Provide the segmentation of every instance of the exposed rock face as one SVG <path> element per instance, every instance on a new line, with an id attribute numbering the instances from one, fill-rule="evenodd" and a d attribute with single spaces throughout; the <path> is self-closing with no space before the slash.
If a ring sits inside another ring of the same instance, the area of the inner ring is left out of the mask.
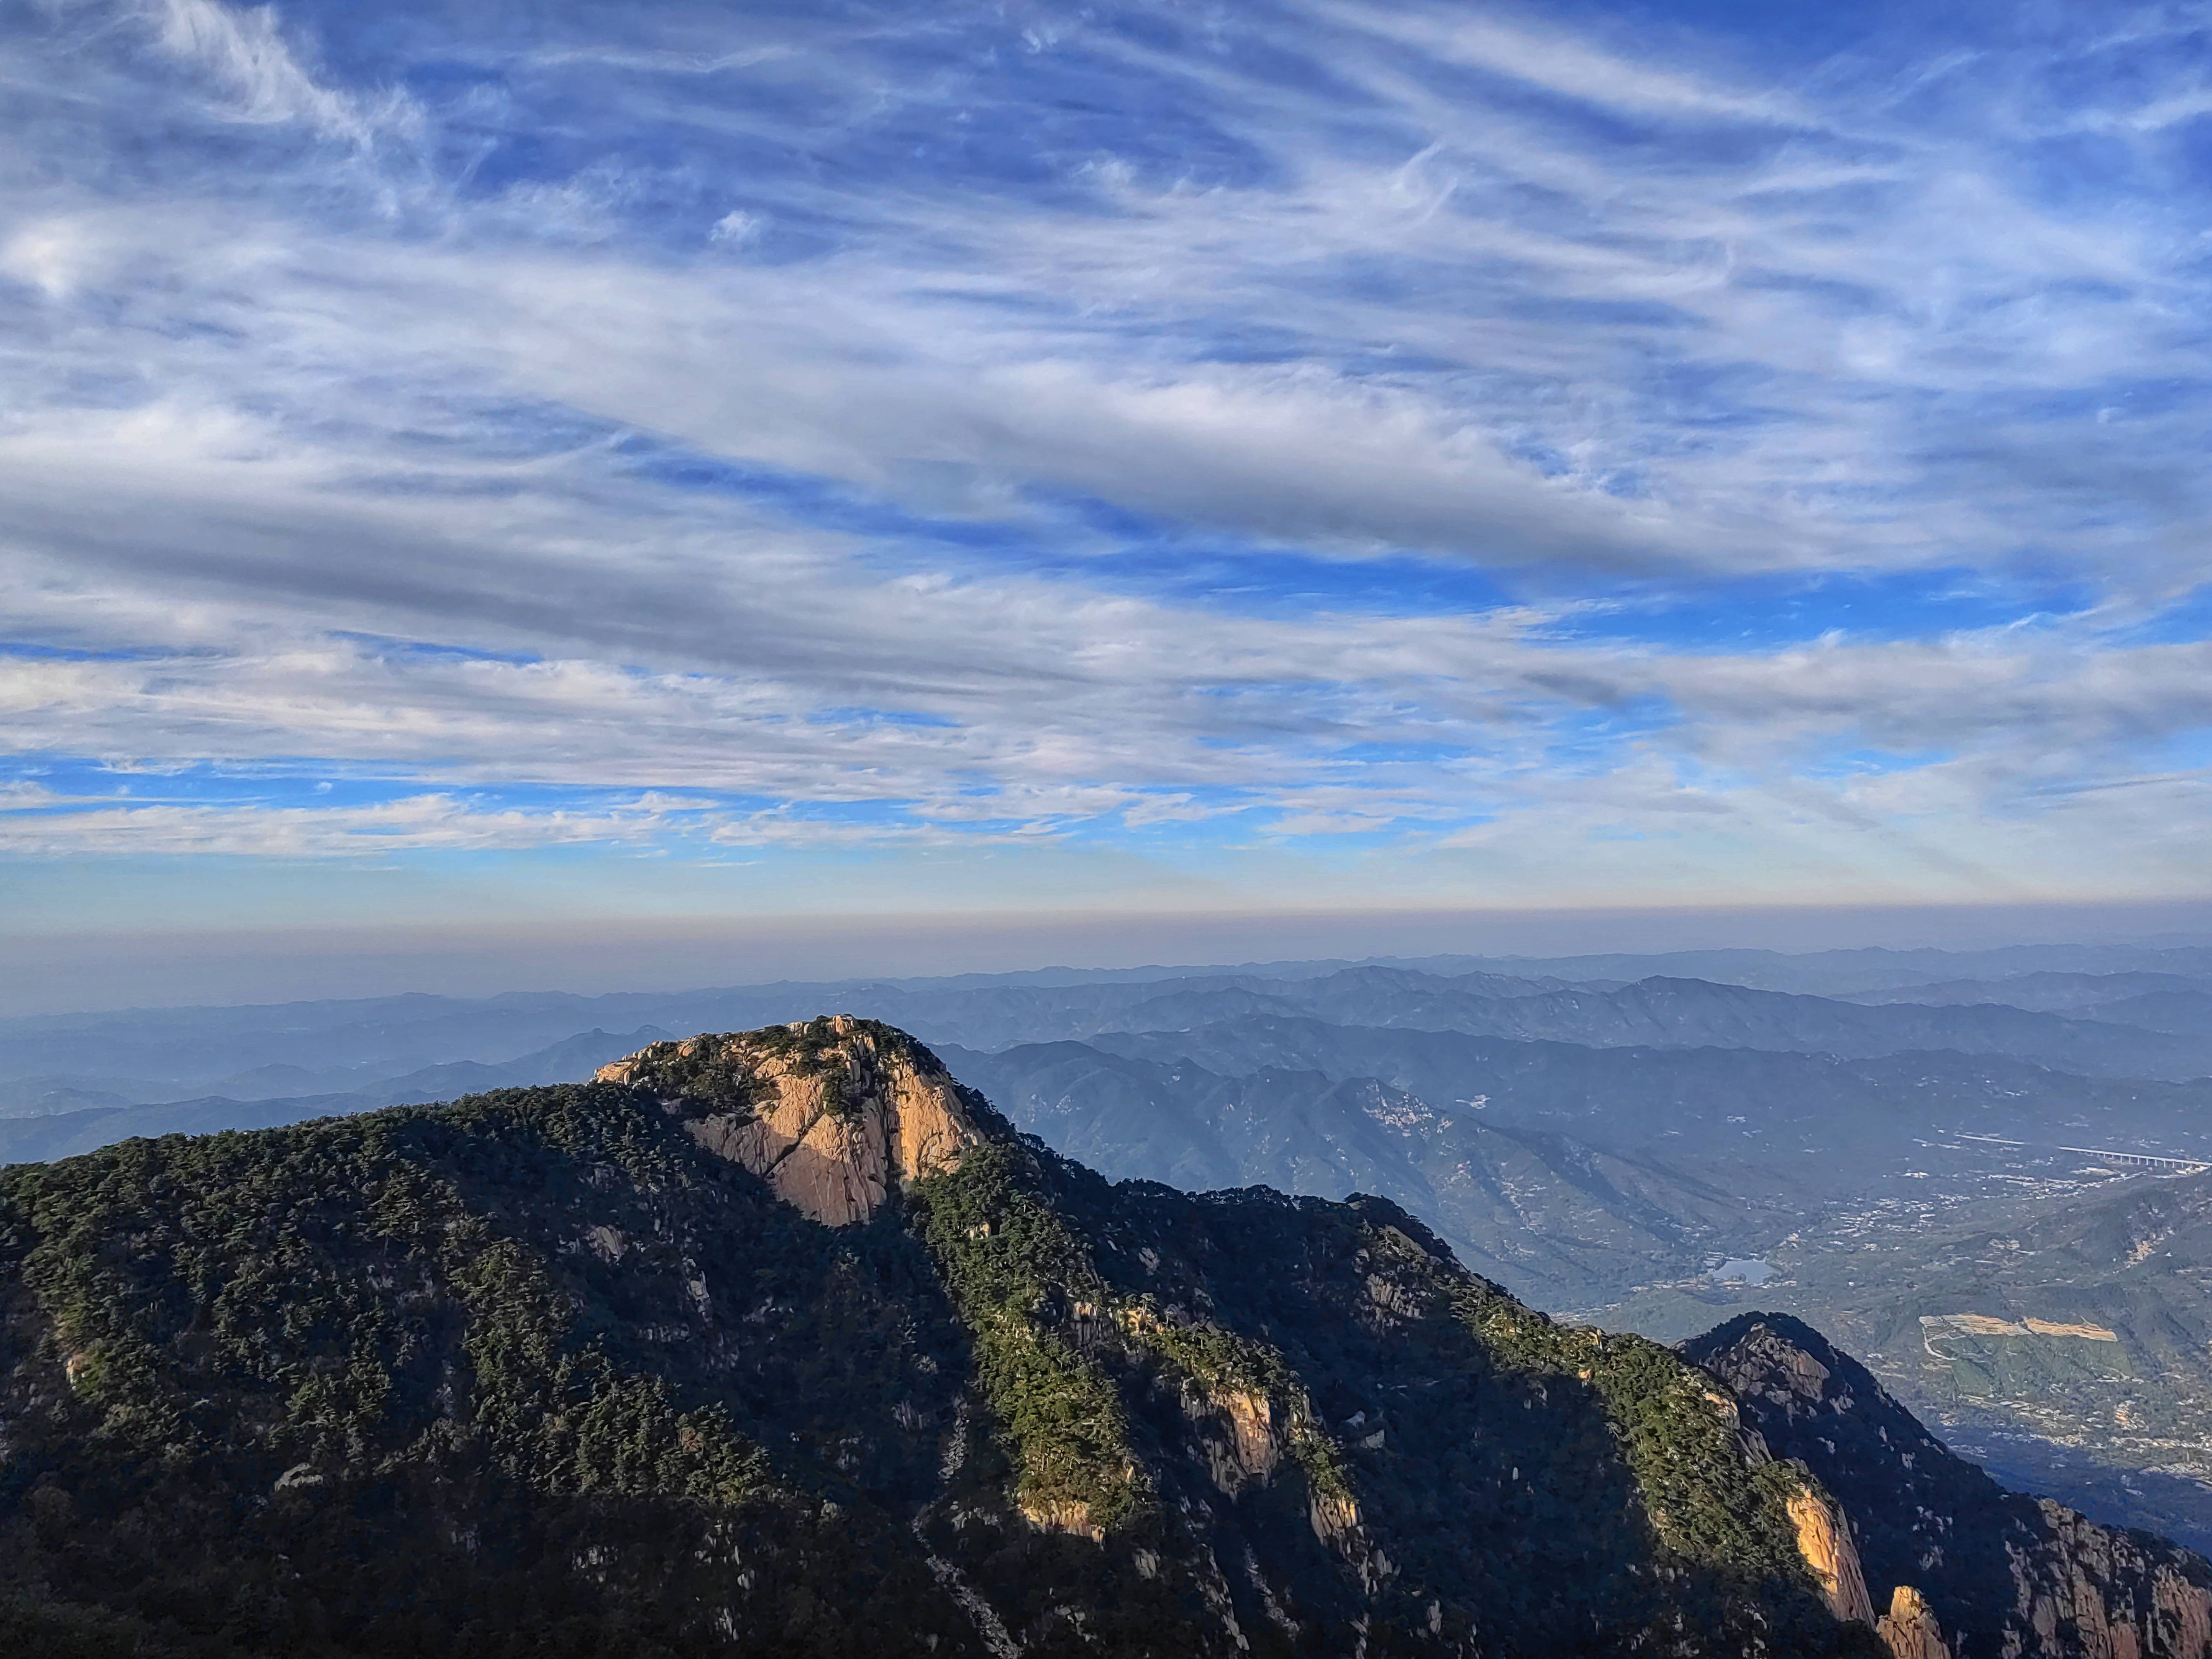
<path id="1" fill-rule="evenodd" d="M 1078 1500 L 1061 1499 L 1036 1503 L 1023 1503 L 1017 1506 L 1025 1520 L 1041 1531 L 1066 1533 L 1100 1542 L 1104 1540 L 1106 1531 L 1095 1522 L 1088 1505 Z"/>
<path id="2" fill-rule="evenodd" d="M 1821 1498 L 1808 1487 L 1791 1498 L 1787 1509 L 1797 1532 L 1798 1547 L 1837 1619 L 1873 1625 L 1875 1620 L 1859 1559 L 1846 1522 Z"/>
<path id="3" fill-rule="evenodd" d="M 2033 1500 L 2050 1543 L 2014 1565 L 2027 1620 L 2047 1652 L 2078 1652 L 2099 1659 L 2148 1659 L 2148 1656 L 2174 1654 L 2194 1659 L 2212 1650 L 2212 1584 L 2200 1560 L 2148 1534 L 2101 1527 L 2050 1499 Z M 2182 1570 L 2190 1564 L 2200 1570 L 2193 1577 Z"/>
<path id="4" fill-rule="evenodd" d="M 1910 1585 L 1899 1585 L 1893 1592 L 1890 1609 L 1878 1621 L 1877 1631 L 1894 1659 L 1953 1659 L 1942 1637 L 1940 1625 L 1919 1592 Z"/>
<path id="5" fill-rule="evenodd" d="M 1735 1392 L 1744 1422 L 1778 1456 L 1802 1461 L 1838 1501 L 1850 1519 L 1866 1577 L 1891 1607 L 1878 1627 L 1899 1659 L 1942 1653 L 1946 1659 L 2200 1659 L 2212 1652 L 2212 1564 L 2151 1534 L 2103 1527 L 2057 1504 L 2007 1492 L 1977 1466 L 1956 1456 L 1886 1392 L 1869 1371 L 1802 1323 L 1784 1315 L 1747 1315 L 1683 1346 L 1683 1352 Z"/>
<path id="6" fill-rule="evenodd" d="M 1225 1430 L 1225 1434 L 1202 1433 L 1213 1484 L 1219 1492 L 1233 1498 L 1254 1481 L 1265 1485 L 1273 1478 L 1280 1464 L 1282 1449 L 1273 1404 L 1265 1395 L 1248 1389 L 1224 1388 L 1210 1390 L 1188 1383 L 1183 1393 L 1183 1412 L 1194 1424 Z"/>
<path id="7" fill-rule="evenodd" d="M 1244 1474 L 1264 1480 L 1273 1474 L 1278 1461 L 1271 1404 L 1264 1395 L 1248 1390 L 1234 1390 L 1225 1393 L 1218 1402 L 1231 1425 L 1237 1462 Z"/>
<path id="8" fill-rule="evenodd" d="M 1309 1518 L 1315 1534 L 1324 1541 L 1334 1542 L 1357 1530 L 1360 1523 L 1360 1513 L 1356 1501 L 1347 1497 L 1316 1492 L 1310 1498 Z"/>
<path id="9" fill-rule="evenodd" d="M 894 1188 L 927 1174 L 957 1168 L 963 1152 L 982 1139 L 969 1099 L 928 1051 L 889 1027 L 842 1015 L 750 1033 L 702 1036 L 679 1042 L 660 1042 L 598 1070 L 598 1079 L 646 1088 L 661 1095 L 665 1109 L 685 1115 L 687 1131 L 706 1149 L 761 1175 L 781 1197 L 811 1218 L 836 1227 L 867 1219 Z"/>

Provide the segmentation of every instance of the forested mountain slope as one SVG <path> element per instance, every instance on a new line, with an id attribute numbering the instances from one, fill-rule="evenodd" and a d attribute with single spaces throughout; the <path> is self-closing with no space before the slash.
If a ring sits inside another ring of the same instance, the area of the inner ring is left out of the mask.
<path id="1" fill-rule="evenodd" d="M 18 1650 L 110 1655 L 1193 1654 L 1881 1654 L 1850 1539 L 1895 1517 L 1844 1516 L 1803 1464 L 1773 1459 L 1712 1376 L 1646 1340 L 1554 1325 L 1465 1268 L 1396 1206 L 1111 1183 L 1015 1132 L 919 1045 L 885 1027 L 842 1019 L 650 1048 L 593 1080 L 260 1132 L 128 1144 L 0 1176 L 0 1625 Z M 2188 1653 L 2187 1631 L 2131 1618 L 2145 1595 L 2197 1607 L 2212 1569 L 2168 1548 L 2157 1592 L 2118 1578 L 2099 1605 L 2149 1654 Z M 2070 1625 L 2026 1650 L 2081 1652 Z"/>

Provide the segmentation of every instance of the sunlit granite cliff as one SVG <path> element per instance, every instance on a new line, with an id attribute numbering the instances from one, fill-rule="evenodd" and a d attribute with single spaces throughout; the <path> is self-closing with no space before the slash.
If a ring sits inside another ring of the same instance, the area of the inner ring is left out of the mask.
<path id="1" fill-rule="evenodd" d="M 702 1146 L 761 1176 L 775 1193 L 809 1218 L 837 1227 L 867 1219 L 896 1191 L 927 1176 L 957 1170 L 963 1152 L 983 1139 L 951 1077 L 927 1050 L 884 1027 L 837 1015 L 820 1028 L 799 1026 L 659 1043 L 598 1070 L 597 1079 L 646 1091 L 684 1117 L 685 1128 Z M 716 1109 L 696 1115 L 702 1103 Z"/>

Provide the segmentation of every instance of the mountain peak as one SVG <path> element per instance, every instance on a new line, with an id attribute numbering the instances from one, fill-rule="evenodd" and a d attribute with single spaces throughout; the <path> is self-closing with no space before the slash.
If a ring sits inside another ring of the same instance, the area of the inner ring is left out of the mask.
<path id="1" fill-rule="evenodd" d="M 1559 1324 L 1474 1273 L 1395 1203 L 1112 1182 L 1012 1128 L 916 1042 L 886 1025 L 842 1017 L 650 1044 L 584 1084 L 520 1089 L 249 1134 L 141 1142 L 0 1175 L 0 1414 L 9 1431 L 0 1521 L 0 1632 L 10 1650 L 178 1659 L 658 1651 L 763 1659 L 866 1653 L 1196 1659 L 1665 1654 L 1674 1659 L 2076 1659 L 2083 1654 L 2203 1659 L 2212 1644 L 2212 1567 L 2179 1549 L 2011 1495 L 1945 1452 L 1845 1358 L 1795 1321 L 1731 1327 L 1680 1356 L 1636 1335 Z"/>
<path id="2" fill-rule="evenodd" d="M 836 1227 L 868 1219 L 894 1190 L 927 1175 L 956 1170 L 964 1152 L 987 1138 L 981 1123 L 993 1116 L 979 1097 L 963 1089 L 928 1050 L 894 1027 L 848 1015 L 836 1015 L 739 1033 L 708 1034 L 654 1044 L 597 1070 L 596 1079 L 647 1090 L 703 1148 L 760 1175 L 780 1197 L 812 1219 Z"/>

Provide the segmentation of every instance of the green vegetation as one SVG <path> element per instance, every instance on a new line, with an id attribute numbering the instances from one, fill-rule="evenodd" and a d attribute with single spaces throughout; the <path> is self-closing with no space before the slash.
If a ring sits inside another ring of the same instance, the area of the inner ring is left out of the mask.
<path id="1" fill-rule="evenodd" d="M 1686 1562 L 1783 1578 L 1806 1574 L 1786 1504 L 1809 1478 L 1785 1465 L 1749 1463 L 1738 1438 L 1731 1405 L 1711 1380 L 1668 1349 L 1639 1336 L 1557 1324 L 1479 1280 L 1455 1286 L 1449 1296 L 1453 1310 L 1503 1367 L 1533 1374 L 1571 1376 L 1589 1383 L 1601 1398 L 1659 1541 L 1668 1553 Z"/>
<path id="2" fill-rule="evenodd" d="M 696 1046 L 671 1042 L 654 1043 L 642 1051 L 654 1089 L 669 1096 L 696 1103 L 711 1113 L 740 1114 L 750 1110 L 759 1097 L 757 1084 L 749 1068 L 734 1060 L 720 1043 L 698 1042 Z"/>
<path id="3" fill-rule="evenodd" d="M 969 1104 L 986 1140 L 860 1225 L 823 1227 L 696 1141 L 660 1104 L 674 1086 L 709 1107 L 754 1097 L 748 1053 L 842 1076 L 866 1060 L 821 1022 L 656 1054 L 641 1083 L 526 1090 L 258 1133 L 128 1143 L 66 1164 L 0 1170 L 0 1640 L 29 1654 L 135 1653 L 142 1659 L 570 1659 L 981 1653 L 985 1638 L 958 1595 L 981 1596 L 1032 1659 L 1338 1655 L 1623 1653 L 1826 1655 L 1853 1649 L 1811 1594 L 1779 1510 L 1784 1471 L 1752 1468 L 1693 1372 L 1652 1345 L 1559 1328 L 1467 1274 L 1393 1206 L 1107 1185 Z M 971 1444 L 957 1431 L 980 1403 L 996 1431 Z"/>
<path id="4" fill-rule="evenodd" d="M 1007 1437 L 1021 1504 L 1034 1515 L 1066 1515 L 1075 1505 L 1091 1525 L 1109 1528 L 1126 1520 L 1147 1488 L 1130 1449 L 1127 1419 L 1119 1393 L 1099 1364 L 1079 1352 L 1065 1328 L 1078 1303 L 1097 1310 L 1106 1300 L 1106 1289 L 1063 1222 L 1039 1196 L 1022 1147 L 995 1142 L 971 1152 L 957 1170 L 933 1176 L 917 1184 L 913 1198 L 918 1223 L 975 1343 L 978 1379 Z"/>
<path id="5" fill-rule="evenodd" d="M 1206 1395 L 1218 1403 L 1230 1395 L 1243 1394 L 1267 1402 L 1272 1422 L 1280 1424 L 1291 1453 L 1316 1494 L 1343 1503 L 1354 1499 L 1351 1480 L 1334 1442 L 1317 1419 L 1310 1397 L 1299 1378 L 1273 1346 L 1207 1323 L 1170 1322 L 1162 1316 L 1155 1297 L 1145 1297 L 1128 1310 L 1139 1316 L 1125 1320 L 1138 1346 L 1192 1380 Z"/>
<path id="6" fill-rule="evenodd" d="M 840 1654 L 921 1628 L 944 1638 L 968 1629 L 909 1548 L 885 1547 L 881 1522 L 811 1497 L 736 1425 L 761 1404 L 712 1380 L 746 1353 L 759 1365 L 787 1349 L 801 1377 L 842 1367 L 841 1412 L 866 1402 L 890 1433 L 892 1393 L 874 1379 L 899 1353 L 826 1356 L 810 1331 L 708 1351 L 707 1279 L 790 1303 L 794 1287 L 837 1282 L 856 1312 L 884 1308 L 883 1275 L 911 1283 L 913 1251 L 893 1237 L 824 1259 L 805 1249 L 804 1224 L 759 1194 L 741 1190 L 640 1093 L 595 1085 L 526 1091 L 275 1132 L 127 1144 L 62 1164 L 0 1172 L 0 1353 L 10 1455 L 0 1472 L 0 1626 L 12 1651 L 305 1659 L 325 1656 L 642 1656 L 702 1651 Z M 616 1242 L 600 1256 L 580 1244 L 587 1221 Z"/>
<path id="7" fill-rule="evenodd" d="M 449 1233 L 464 1253 L 453 1278 L 471 1320 L 463 1345 L 475 1376 L 475 1425 L 486 1434 L 504 1471 L 544 1492 L 635 1496 L 677 1495 L 709 1511 L 732 1510 L 767 1484 L 765 1459 L 732 1431 L 724 1412 L 714 1407 L 678 1413 L 662 1378 L 623 1376 L 596 1343 L 578 1350 L 569 1341 L 570 1324 L 538 1262 L 513 1241 L 491 1239 L 480 1223 L 463 1223 Z"/>
<path id="8" fill-rule="evenodd" d="M 1032 1157 L 1018 1146 L 994 1143 L 970 1154 L 958 1171 L 933 1176 L 917 1185 L 916 1216 L 975 1344 L 979 1379 L 1007 1437 L 1021 1504 L 1032 1514 L 1063 1513 L 1073 1504 L 1100 1528 L 1120 1526 L 1150 1494 L 1150 1483 L 1132 1452 L 1127 1415 L 1115 1382 L 1103 1364 L 1079 1350 L 1072 1328 L 1079 1317 L 1097 1331 L 1097 1341 L 1126 1347 L 1188 1377 L 1217 1406 L 1238 1393 L 1265 1402 L 1314 1492 L 1342 1500 L 1353 1495 L 1340 1458 L 1297 1376 L 1273 1347 L 1209 1323 L 1166 1317 L 1154 1297 L 1123 1298 L 1112 1291 L 1043 1194 Z"/>
<path id="9" fill-rule="evenodd" d="M 120 1617 L 97 1608 L 60 1603 L 20 1595 L 0 1601 L 0 1651 L 35 1659 L 128 1659 L 159 1651 L 155 1631 L 141 1620 Z"/>
<path id="10" fill-rule="evenodd" d="M 763 1086 L 751 1065 L 760 1057 L 779 1060 L 788 1074 L 821 1079 L 824 1107 L 834 1117 L 849 1118 L 860 1103 L 851 1096 L 848 1035 L 865 1036 L 882 1048 L 906 1044 L 906 1037 L 878 1021 L 852 1020 L 842 1035 L 831 1018 L 823 1017 L 791 1025 L 775 1025 L 749 1033 L 696 1040 L 690 1044 L 671 1042 L 655 1043 L 641 1052 L 645 1065 L 637 1080 L 659 1094 L 694 1102 L 714 1113 L 743 1113 L 761 1100 Z"/>
<path id="11" fill-rule="evenodd" d="M 508 1473 L 548 1492 L 671 1492 L 727 1508 L 760 1483 L 761 1462 L 713 1411 L 676 1412 L 659 1379 L 624 1376 L 595 1344 L 581 1344 L 533 1253 L 466 1212 L 457 1191 L 402 1155 L 411 1122 L 398 1116 L 306 1127 L 280 1137 L 224 1135 L 198 1141 L 132 1144 L 50 1170 L 12 1170 L 0 1190 L 12 1218 L 5 1243 L 36 1237 L 22 1257 L 22 1283 L 52 1319 L 53 1339 L 76 1395 L 101 1410 L 103 1435 L 160 1444 L 171 1460 L 230 1450 L 210 1414 L 192 1410 L 172 1358 L 181 1318 L 202 1371 L 266 1396 L 279 1418 L 256 1450 L 263 1458 L 334 1465 L 434 1459 L 473 1438 Z M 398 1396 L 432 1338 L 428 1302 L 441 1289 L 459 1304 L 472 1384 L 465 1415 L 413 1423 Z M 530 1126 L 562 1150 L 599 1152 L 648 1179 L 661 1174 L 641 1137 L 609 1131 L 608 1116 L 556 1099 Z M 434 1286 L 415 1305 L 382 1292 L 402 1282 Z"/>

